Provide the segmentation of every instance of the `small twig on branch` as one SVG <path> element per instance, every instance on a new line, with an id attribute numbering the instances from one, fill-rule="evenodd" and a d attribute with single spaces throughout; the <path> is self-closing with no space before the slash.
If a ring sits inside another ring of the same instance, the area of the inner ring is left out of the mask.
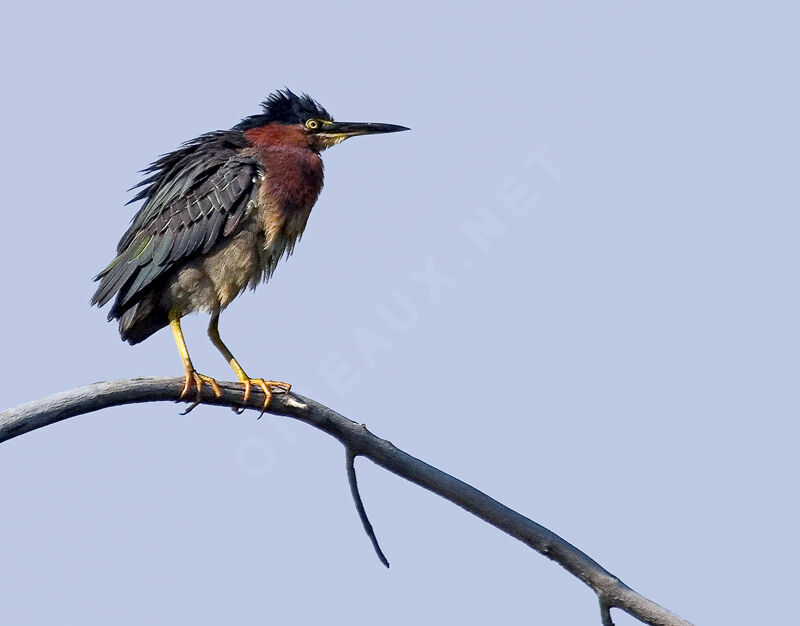
<path id="1" fill-rule="evenodd" d="M 369 520 L 361 498 L 358 486 L 354 462 L 356 454 L 347 449 L 346 452 L 346 467 L 348 480 L 355 506 L 364 529 L 371 541 L 374 549 L 380 561 L 388 568 L 390 565 L 388 561 L 380 547 L 372 525 Z"/>
<path id="2" fill-rule="evenodd" d="M 380 466 L 456 504 L 556 562 L 591 588 L 598 595 L 603 626 L 611 625 L 610 608 L 618 608 L 645 623 L 657 626 L 691 626 L 691 624 L 637 593 L 577 548 L 546 528 L 525 517 L 471 486 L 404 452 L 389 442 L 375 436 L 363 426 L 314 401 L 293 393 L 281 394 L 275 393 L 267 412 L 297 419 L 313 426 L 334 437 L 344 445 L 347 455 L 348 477 L 359 514 L 378 554 L 382 556 L 363 508 L 355 481 L 354 455 L 364 456 Z M 98 383 L 68 391 L 0 412 L 0 442 L 71 417 L 113 406 L 133 403 L 178 400 L 184 383 L 183 377 L 170 378 L 142 378 Z M 241 405 L 244 386 L 240 383 L 220 383 L 222 394 L 218 399 L 206 385 L 200 397 L 203 404 L 237 407 Z M 259 411 L 265 399 L 260 391 L 254 388 L 247 407 Z"/>
<path id="3" fill-rule="evenodd" d="M 600 605 L 601 616 L 601 620 L 602 626 L 614 626 L 614 623 L 611 617 L 610 611 L 610 607 L 601 599 L 599 603 Z"/>

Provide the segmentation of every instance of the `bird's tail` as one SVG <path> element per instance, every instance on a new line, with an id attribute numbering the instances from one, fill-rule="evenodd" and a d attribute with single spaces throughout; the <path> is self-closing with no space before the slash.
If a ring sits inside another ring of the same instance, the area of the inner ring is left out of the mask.
<path id="1" fill-rule="evenodd" d="M 146 298 L 137 302 L 125 310 L 119 317 L 119 331 L 122 339 L 132 345 L 139 343 L 169 324 L 168 312 L 163 308 L 156 305 L 151 300 Z"/>

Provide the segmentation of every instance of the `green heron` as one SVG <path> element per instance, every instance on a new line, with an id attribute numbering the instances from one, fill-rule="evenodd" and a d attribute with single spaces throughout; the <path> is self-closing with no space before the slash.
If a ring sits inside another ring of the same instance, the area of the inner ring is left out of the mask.
<path id="1" fill-rule="evenodd" d="M 252 288 L 269 279 L 282 257 L 290 255 L 302 233 L 323 185 L 323 165 L 320 152 L 353 136 L 405 131 L 406 127 L 391 124 L 336 122 L 322 106 L 306 94 L 299 96 L 286 89 L 270 94 L 262 104 L 262 112 L 248 117 L 230 129 L 203 134 L 155 161 L 143 171 L 147 177 L 132 189 L 142 188 L 130 202 L 145 200 L 117 246 L 117 257 L 95 278 L 100 284 L 91 302 L 101 307 L 117 296 L 107 318 L 119 320 L 120 338 L 133 345 L 170 325 L 186 372 L 181 400 L 195 384 L 198 403 L 203 383 L 208 384 L 218 397 L 222 394 L 215 380 L 194 370 L 179 323 L 182 317 L 197 310 L 211 313 L 208 335 L 244 385 L 243 403 L 247 404 L 253 384 L 265 393 L 264 410 L 271 399 L 271 386 L 288 392 L 290 386 L 284 382 L 250 378 L 221 339 L 218 327 L 220 312 L 248 287 Z"/>

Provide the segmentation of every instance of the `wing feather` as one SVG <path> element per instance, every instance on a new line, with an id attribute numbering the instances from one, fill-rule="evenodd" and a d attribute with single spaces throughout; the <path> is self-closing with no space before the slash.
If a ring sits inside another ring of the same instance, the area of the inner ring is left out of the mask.
<path id="1" fill-rule="evenodd" d="M 167 227 L 160 234 L 160 240 L 153 251 L 152 263 L 159 266 L 164 264 L 169 257 L 176 239 L 177 233 Z"/>
<path id="2" fill-rule="evenodd" d="M 243 219 L 258 200 L 258 189 L 263 170 L 254 157 L 241 151 L 248 145 L 240 132 L 222 131 L 202 136 L 173 153 L 164 156 L 144 171 L 151 175 L 136 187 L 145 187 L 134 198 L 146 200 L 118 245 L 118 256 L 95 278 L 101 282 L 91 302 L 101 306 L 117 295 L 117 300 L 109 316 L 118 318 L 135 303 L 150 286 L 178 264 L 191 259 L 195 254 L 208 252 L 219 242 L 235 234 Z"/>
<path id="3" fill-rule="evenodd" d="M 181 225 L 176 235 L 176 242 L 173 248 L 173 255 L 177 258 L 184 258 L 187 254 L 188 247 L 190 236 L 190 230 L 186 225 Z"/>

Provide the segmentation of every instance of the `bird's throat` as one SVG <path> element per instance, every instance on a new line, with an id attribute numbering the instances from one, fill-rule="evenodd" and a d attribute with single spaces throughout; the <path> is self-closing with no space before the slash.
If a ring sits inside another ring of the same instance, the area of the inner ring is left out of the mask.
<path id="1" fill-rule="evenodd" d="M 268 125 L 245 133 L 265 173 L 260 190 L 260 216 L 265 239 L 265 249 L 273 263 L 285 252 L 290 253 L 304 229 L 311 210 L 323 186 L 323 165 L 320 155 L 311 145 L 305 133 L 297 127 L 280 125 Z"/>
<path id="2" fill-rule="evenodd" d="M 250 141 L 265 172 L 264 189 L 270 204 L 289 216 L 296 212 L 307 213 L 316 201 L 323 184 L 323 164 L 319 153 L 313 148 L 308 136 L 299 127 L 286 125 L 268 125 L 245 132 L 245 136 Z"/>

